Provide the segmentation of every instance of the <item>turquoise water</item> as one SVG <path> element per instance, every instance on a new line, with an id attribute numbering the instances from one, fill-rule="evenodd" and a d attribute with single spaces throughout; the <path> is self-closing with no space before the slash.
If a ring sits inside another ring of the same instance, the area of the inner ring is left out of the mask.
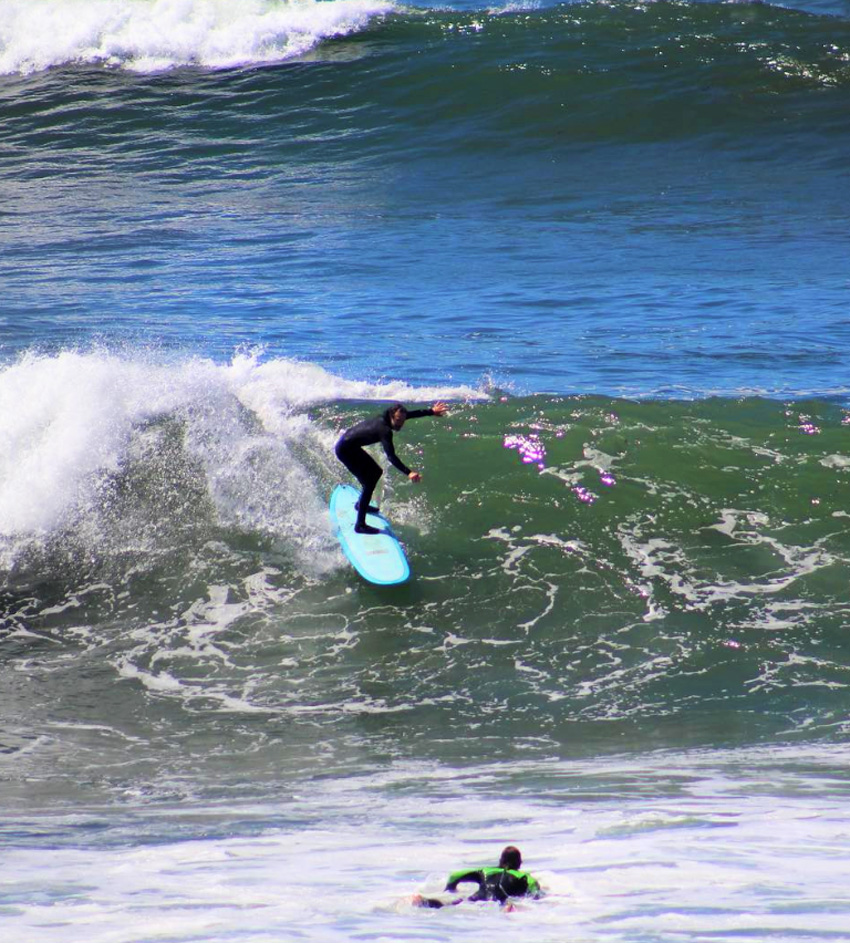
<path id="1" fill-rule="evenodd" d="M 13 943 L 78 941 L 489 940 L 507 930 L 537 941 L 835 940 L 846 935 L 848 580 L 847 224 L 850 58 L 847 4 L 629 3 L 403 6 L 380 2 L 0 0 L 0 843 L 0 920 Z M 326 499 L 345 474 L 332 455 L 339 432 L 394 400 L 422 404 L 449 401 L 450 416 L 412 421 L 396 439 L 401 458 L 424 475 L 418 488 L 388 469 L 379 499 L 408 551 L 413 577 L 404 587 L 372 588 L 349 569 L 330 530 Z M 424 913 L 409 906 L 410 893 L 438 891 L 448 870 L 492 860 L 505 843 L 517 843 L 549 894 L 509 915 L 474 906 Z"/>

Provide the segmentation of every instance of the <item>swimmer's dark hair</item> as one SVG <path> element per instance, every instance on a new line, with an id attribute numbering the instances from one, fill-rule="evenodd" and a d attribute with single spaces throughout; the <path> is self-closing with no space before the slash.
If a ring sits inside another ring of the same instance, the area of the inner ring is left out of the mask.
<path id="1" fill-rule="evenodd" d="M 406 407 L 403 403 L 397 402 L 384 411 L 384 415 L 387 421 L 398 411 L 400 411 L 406 415 L 408 411 Z"/>
<path id="2" fill-rule="evenodd" d="M 506 846 L 501 853 L 499 863 L 499 867 L 511 870 L 519 870 L 522 863 L 522 858 L 519 849 L 514 846 Z"/>

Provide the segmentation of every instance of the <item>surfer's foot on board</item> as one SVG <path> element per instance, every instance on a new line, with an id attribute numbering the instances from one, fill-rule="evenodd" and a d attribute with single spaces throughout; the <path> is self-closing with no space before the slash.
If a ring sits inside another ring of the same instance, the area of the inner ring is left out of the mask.
<path id="1" fill-rule="evenodd" d="M 354 527 L 354 531 L 359 534 L 376 535 L 381 533 L 381 530 L 364 523 L 363 524 L 357 523 Z"/>
<path id="2" fill-rule="evenodd" d="M 379 507 L 375 505 L 369 504 L 367 507 L 367 513 L 376 514 L 380 514 Z M 359 501 L 355 503 L 355 508 L 359 511 L 360 507 L 360 503 Z"/>

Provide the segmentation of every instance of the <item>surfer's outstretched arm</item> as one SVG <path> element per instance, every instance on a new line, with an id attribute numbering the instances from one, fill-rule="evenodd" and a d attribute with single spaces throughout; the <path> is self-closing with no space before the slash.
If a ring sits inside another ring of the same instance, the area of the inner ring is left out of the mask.
<path id="1" fill-rule="evenodd" d="M 419 410 L 406 411 L 405 419 L 413 419 L 428 416 L 442 416 L 446 415 L 448 411 L 448 405 L 441 401 L 434 404 L 431 408 Z"/>

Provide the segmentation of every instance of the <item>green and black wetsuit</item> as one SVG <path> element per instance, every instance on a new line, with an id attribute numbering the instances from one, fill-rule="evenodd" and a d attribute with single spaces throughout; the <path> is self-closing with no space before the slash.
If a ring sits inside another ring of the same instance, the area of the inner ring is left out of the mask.
<path id="1" fill-rule="evenodd" d="M 529 897 L 536 899 L 543 895 L 538 881 L 528 872 L 497 867 L 485 867 L 476 869 L 466 869 L 454 872 L 449 875 L 445 890 L 451 892 L 456 892 L 460 883 L 477 883 L 478 889 L 466 900 L 473 901 L 494 901 L 503 906 L 510 898 Z M 434 898 L 422 900 L 425 907 L 438 908 L 445 906 L 442 902 Z M 460 899 L 452 903 L 461 903 Z"/>
<path id="2" fill-rule="evenodd" d="M 501 905 L 511 897 L 532 897 L 536 898 L 540 896 L 540 887 L 538 881 L 528 872 L 496 867 L 487 867 L 478 869 L 457 871 L 450 875 L 446 887 L 446 891 L 455 891 L 460 883 L 473 882 L 478 884 L 478 890 L 468 899 L 472 901 L 498 901 Z"/>

